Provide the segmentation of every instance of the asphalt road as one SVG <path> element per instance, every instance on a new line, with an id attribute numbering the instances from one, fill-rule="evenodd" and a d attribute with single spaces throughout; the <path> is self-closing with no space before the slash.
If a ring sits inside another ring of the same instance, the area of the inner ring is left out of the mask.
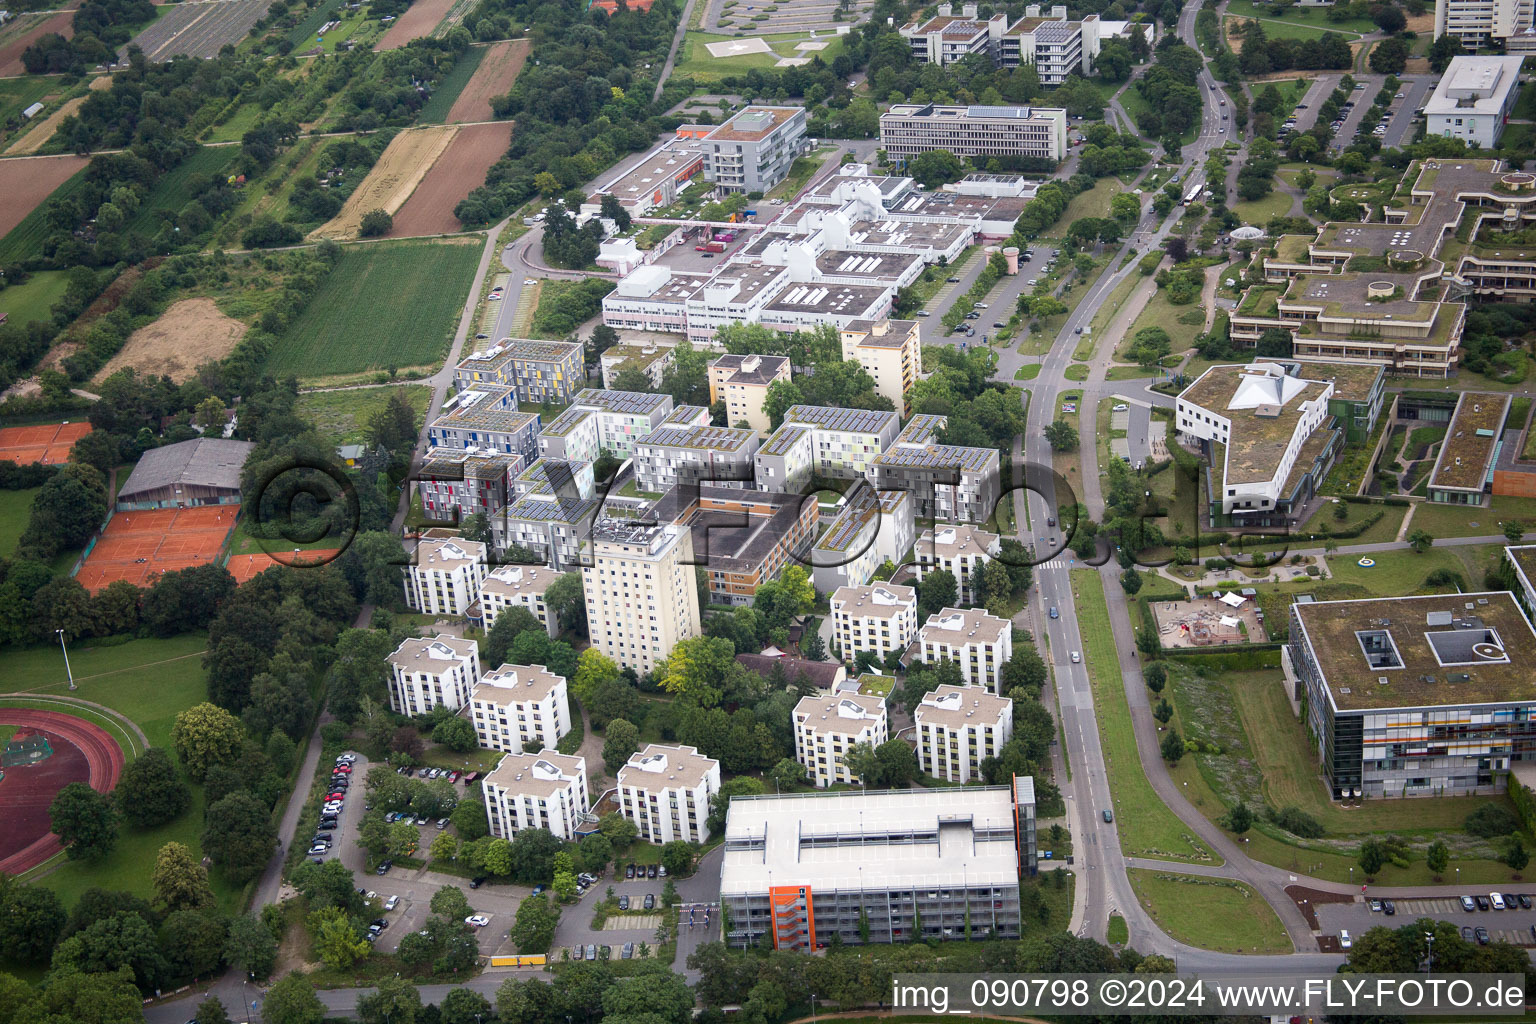
<path id="1" fill-rule="evenodd" d="M 1393 113 L 1383 140 L 1383 148 L 1400 148 L 1412 141 L 1416 125 L 1415 114 L 1423 108 L 1432 93 L 1438 76 L 1415 76 L 1405 81 L 1399 92 L 1406 94 L 1403 100 L 1394 102 Z"/>

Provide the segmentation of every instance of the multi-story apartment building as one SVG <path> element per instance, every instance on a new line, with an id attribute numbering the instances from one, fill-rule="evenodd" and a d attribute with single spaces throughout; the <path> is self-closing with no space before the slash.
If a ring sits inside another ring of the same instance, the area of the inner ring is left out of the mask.
<path id="1" fill-rule="evenodd" d="M 1211 521 L 1216 525 L 1290 525 L 1321 483 L 1343 445 L 1343 436 L 1328 408 L 1334 383 L 1325 376 L 1331 367 L 1315 362 L 1296 368 L 1307 377 L 1292 375 L 1280 364 L 1260 362 L 1244 366 L 1227 365 L 1210 368 L 1177 398 L 1175 424 L 1180 437 L 1198 446 L 1204 462 Z"/>
<path id="2" fill-rule="evenodd" d="M 936 16 L 925 21 L 913 21 L 899 30 L 907 40 L 917 62 L 950 64 L 974 55 L 986 56 L 994 65 L 1010 68 L 1025 64 L 1034 65 L 1042 85 L 1060 85 L 1071 75 L 1091 76 L 1103 39 L 1143 31 L 1151 44 L 1154 25 L 1101 21 L 1098 15 L 1088 15 L 1078 22 L 1068 21 L 1067 6 L 1055 5 L 1044 18 L 1039 4 L 1026 5 L 1023 18 L 1010 23 L 1005 13 L 981 18 L 977 4 L 963 4 L 957 17 L 953 4 L 940 4 Z"/>
<path id="3" fill-rule="evenodd" d="M 462 616 L 467 614 L 477 597 L 487 572 L 487 552 L 484 544 L 459 538 L 426 537 L 419 542 L 409 564 L 403 568 L 405 598 L 408 608 L 430 615 Z"/>
<path id="4" fill-rule="evenodd" d="M 687 527 L 618 519 L 601 519 L 592 531 L 593 565 L 582 568 L 591 644 L 622 666 L 647 673 L 671 652 L 677 641 L 700 634 L 700 611 L 693 570 L 694 560 L 691 532 Z"/>
<path id="5" fill-rule="evenodd" d="M 651 388 L 660 390 L 666 371 L 675 364 L 676 351 L 674 346 L 668 346 L 648 343 L 640 345 L 615 345 L 604 351 L 599 358 L 604 389 L 612 390 L 620 373 L 627 369 L 635 369 L 645 374 Z"/>
<path id="6" fill-rule="evenodd" d="M 1462 391 L 1427 483 L 1427 496 L 1431 502 L 1478 506 L 1491 502 L 1496 461 L 1511 402 L 1510 395 Z"/>
<path id="7" fill-rule="evenodd" d="M 576 498 L 592 498 L 595 494 L 594 468 L 592 462 L 540 457 L 525 469 L 508 479 L 508 488 L 512 499 L 528 496 Z"/>
<path id="8" fill-rule="evenodd" d="M 918 632 L 916 589 L 885 582 L 867 586 L 844 586 L 832 595 L 830 605 L 838 651 L 843 660 L 852 663 L 860 651 L 876 653 L 882 663 L 893 652 L 904 653 Z"/>
<path id="9" fill-rule="evenodd" d="M 947 659 L 957 664 L 967 685 L 995 689 L 999 688 L 1002 668 L 1012 657 L 1012 627 L 1010 622 L 981 611 L 944 608 L 919 628 L 917 641 L 907 658 L 930 664 Z"/>
<path id="10" fill-rule="evenodd" d="M 1453 58 L 1423 108 L 1427 136 L 1462 139 L 1470 146 L 1488 149 L 1496 148 L 1519 92 L 1519 78 L 1524 55 L 1505 56 L 1459 56 Z"/>
<path id="11" fill-rule="evenodd" d="M 1020 934 L 1019 878 L 1036 871 L 1036 818 L 1032 777 L 1016 777 L 1011 786 L 868 792 L 850 791 L 733 798 L 727 814 L 721 877 L 721 901 L 728 924 L 722 939 L 733 948 L 755 948 L 767 935 L 776 949 L 813 951 L 834 943 L 886 943 L 990 938 L 1011 940 Z"/>
<path id="12" fill-rule="evenodd" d="M 617 798 L 621 813 L 637 826 L 641 840 L 657 844 L 677 841 L 704 843 L 710 835 L 707 821 L 710 801 L 721 787 L 720 762 L 700 755 L 692 746 L 650 744 L 632 756 L 617 774 Z"/>
<path id="13" fill-rule="evenodd" d="M 1056 161 L 1064 160 L 1067 147 L 1067 114 L 1064 109 L 1021 106 L 942 105 L 934 103 L 894 103 L 879 119 L 881 144 L 895 164 L 901 165 L 927 151 L 944 148 L 958 156 L 973 157 L 1011 156 Z"/>
<path id="14" fill-rule="evenodd" d="M 556 572 L 572 571 L 590 563 L 589 546 L 593 522 L 601 507 L 599 499 L 551 497 L 533 494 L 514 500 L 493 523 L 499 549 L 515 546 L 526 548 Z"/>
<path id="15" fill-rule="evenodd" d="M 856 784 L 862 781 L 850 772 L 844 760 L 846 754 L 856 745 L 877 747 L 889 739 L 888 720 L 885 699 L 880 696 L 845 692 L 807 695 L 799 701 L 793 711 L 793 719 L 797 761 L 806 768 L 811 782 L 821 789 L 837 783 Z"/>
<path id="16" fill-rule="evenodd" d="M 916 517 L 955 522 L 984 523 L 992 517 L 1001 493 L 999 450 L 939 444 L 935 436 L 939 428 L 947 426 L 947 416 L 923 414 L 913 417 L 891 444 L 868 464 L 868 477 L 878 490 L 906 490 L 912 493 Z"/>
<path id="17" fill-rule="evenodd" d="M 947 571 L 955 577 L 958 601 L 968 604 L 979 604 L 978 584 L 984 564 L 999 555 L 1001 544 L 999 536 L 971 525 L 944 523 L 927 529 L 919 536 L 915 549 L 916 562 L 915 571 L 919 582 L 935 571 Z"/>
<path id="18" fill-rule="evenodd" d="M 632 456 L 634 442 L 654 431 L 673 410 L 673 399 L 669 395 L 589 389 L 577 393 L 566 410 L 538 434 L 537 451 L 542 456 L 593 462 L 605 451 L 622 460 Z"/>
<path id="19" fill-rule="evenodd" d="M 545 666 L 504 665 L 484 675 L 471 693 L 470 716 L 480 747 L 514 754 L 554 747 L 572 728 L 565 678 L 549 672 Z"/>
<path id="20" fill-rule="evenodd" d="M 703 152 L 703 176 L 721 190 L 730 193 L 767 192 L 786 177 L 794 160 L 806 151 L 806 113 L 803 107 L 749 106 L 719 126 L 686 125 L 678 129 L 680 136 L 699 138 Z"/>
<path id="21" fill-rule="evenodd" d="M 955 783 L 966 783 L 980 778 L 980 764 L 989 757 L 996 757 L 1013 735 L 1013 703 L 1010 698 L 998 696 L 979 686 L 956 686 L 945 684 L 925 696 L 914 712 L 917 757 L 920 769 L 926 774 Z"/>
<path id="22" fill-rule="evenodd" d="M 507 754 L 481 782 L 491 836 L 510 840 L 524 829 L 545 828 L 562 841 L 576 840 L 576 831 L 590 807 L 585 758 L 563 755 L 550 748 L 536 753 Z"/>
<path id="23" fill-rule="evenodd" d="M 472 353 L 461 361 L 455 369 L 455 388 L 461 391 L 482 382 L 514 387 L 518 403 L 536 405 L 546 403 L 563 404 L 585 386 L 585 368 L 583 347 L 580 343 L 521 339 L 503 339 L 488 349 Z"/>
<path id="24" fill-rule="evenodd" d="M 888 399 L 905 414 L 909 409 L 905 394 L 917 378 L 921 365 L 918 322 L 914 320 L 882 320 L 876 321 L 854 320 L 840 330 L 842 356 L 845 361 L 857 361 L 874 380 L 876 393 Z"/>
<path id="25" fill-rule="evenodd" d="M 636 484 L 640 490 L 653 493 L 664 493 L 680 483 L 691 484 L 710 482 L 721 486 L 750 488 L 753 480 L 753 456 L 761 443 L 756 430 L 713 426 L 706 423 L 687 426 L 664 425 L 635 443 L 634 465 Z"/>
<path id="26" fill-rule="evenodd" d="M 1531 0 L 1436 0 L 1434 38 L 1449 35 L 1456 36 L 1467 50 L 1474 50 L 1512 39 L 1531 32 L 1533 25 L 1533 14 L 1536 10 Z"/>
<path id="27" fill-rule="evenodd" d="M 455 712 L 468 703 L 474 687 L 480 680 L 479 648 L 475 641 L 441 634 L 434 638 L 414 638 L 403 641 L 389 657 L 391 666 L 390 695 L 391 708 L 398 714 L 410 716 L 427 713 L 440 706 Z"/>
<path id="28" fill-rule="evenodd" d="M 524 607 L 544 624 L 549 637 L 559 636 L 560 628 L 556 613 L 547 603 L 545 595 L 548 588 L 561 574 L 545 566 L 517 565 L 502 565 L 490 571 L 482 582 L 479 594 L 479 613 L 481 628 L 489 632 L 501 612 L 513 607 Z"/>
<path id="29" fill-rule="evenodd" d="M 765 434 L 772 428 L 764 406 L 768 387 L 776 380 L 789 382 L 791 374 L 789 358 L 780 356 L 726 354 L 712 361 L 708 367 L 711 403 L 726 402 L 726 423 L 735 427 L 744 423 L 750 428 Z"/>
<path id="30" fill-rule="evenodd" d="M 537 414 L 517 411 L 516 388 L 509 384 L 476 384 L 459 391 L 444 402 L 444 411 L 428 426 L 429 447 L 472 450 L 522 456 L 530 462 L 537 454 L 540 421 Z"/>
<path id="31" fill-rule="evenodd" d="M 1332 799 L 1459 795 L 1502 791 L 1512 765 L 1536 759 L 1536 678 L 1528 667 L 1536 661 L 1536 636 L 1512 593 L 1500 592 L 1293 603 L 1285 667 L 1293 701 L 1301 699 Z"/>
<path id="32" fill-rule="evenodd" d="M 424 456 L 419 474 L 415 479 L 423 513 L 427 518 L 441 522 L 457 522 L 478 513 L 493 519 L 508 501 L 508 476 L 520 471 L 527 463 L 523 453 L 505 453 L 492 449 L 474 449 L 431 447 Z"/>
<path id="33" fill-rule="evenodd" d="M 915 528 L 911 495 L 905 491 L 876 492 L 872 487 L 856 484 L 841 499 L 842 507 L 811 550 L 812 575 L 816 588 L 825 594 L 844 586 L 861 586 L 871 580 L 878 569 L 888 561 L 895 567 L 904 563 L 913 546 Z"/>
<path id="34" fill-rule="evenodd" d="M 687 530 L 691 537 L 691 561 L 707 569 L 711 602 L 723 605 L 750 605 L 759 586 L 777 577 L 785 568 L 804 559 L 817 532 L 817 505 L 798 496 L 711 484 L 673 488 L 651 506 L 650 513 L 659 523 L 670 523 Z"/>
<path id="35" fill-rule="evenodd" d="M 787 410 L 779 428 L 757 452 L 755 458 L 755 478 L 758 489 L 796 493 L 815 476 L 845 479 L 854 479 L 864 476 L 869 465 L 895 440 L 900 423 L 899 416 L 891 412 L 796 405 Z"/>

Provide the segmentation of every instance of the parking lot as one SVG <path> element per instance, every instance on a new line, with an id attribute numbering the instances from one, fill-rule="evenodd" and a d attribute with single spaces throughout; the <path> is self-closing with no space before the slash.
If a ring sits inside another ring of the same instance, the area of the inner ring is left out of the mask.
<path id="1" fill-rule="evenodd" d="M 641 943 L 647 944 L 653 952 L 656 948 L 656 931 L 662 920 L 660 900 L 667 879 L 627 879 L 611 874 L 599 880 L 579 903 L 566 906 L 556 933 L 553 955 L 559 958 L 562 950 L 589 945 L 611 947 L 611 958 L 618 959 L 625 943 L 633 942 L 637 950 Z M 684 908 L 680 926 L 680 944 L 690 949 L 712 937 L 718 937 L 719 920 L 718 911 L 702 900 L 690 901 L 685 893 L 698 887 L 701 875 L 696 873 L 692 878 L 678 881 L 679 898 Z M 604 898 L 610 885 L 616 898 L 629 896 L 631 911 L 611 914 L 600 929 L 592 929 L 593 906 Z M 644 898 L 648 893 L 655 897 L 658 906 L 649 912 L 644 909 Z M 687 907 L 694 907 L 694 925 L 690 932 Z M 713 888 L 718 896 L 718 869 L 715 870 Z M 709 924 L 703 922 L 707 913 Z"/>
<path id="2" fill-rule="evenodd" d="M 1514 909 L 1465 912 L 1458 898 L 1394 899 L 1395 914 L 1389 916 L 1383 911 L 1373 912 L 1368 902 L 1317 904 L 1316 910 L 1320 927 L 1325 935 L 1336 935 L 1347 928 L 1353 940 L 1374 927 L 1396 928 L 1408 925 L 1421 917 L 1449 922 L 1459 929 L 1481 927 L 1487 930 L 1490 941 L 1502 941 L 1526 947 L 1536 945 L 1531 928 L 1536 925 L 1536 899 L 1532 909 L 1522 909 L 1516 904 Z M 1475 934 L 1468 941 L 1476 941 Z"/>

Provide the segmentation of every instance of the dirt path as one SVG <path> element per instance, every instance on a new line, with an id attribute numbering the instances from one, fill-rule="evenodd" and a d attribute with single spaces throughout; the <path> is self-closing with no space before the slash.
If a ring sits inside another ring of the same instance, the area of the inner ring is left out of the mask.
<path id="1" fill-rule="evenodd" d="M 311 238 L 357 238 L 362 216 L 376 208 L 392 214 L 401 209 L 453 140 L 459 130 L 452 126 L 434 126 L 400 132 L 389 144 L 379 160 L 336 217 L 312 233 Z"/>
<path id="2" fill-rule="evenodd" d="M 523 67 L 531 50 L 531 40 L 525 38 L 494 43 L 488 48 L 479 65 L 450 110 L 447 119 L 450 124 L 490 120 L 494 116 L 490 103 L 491 98 L 509 92 Z"/>

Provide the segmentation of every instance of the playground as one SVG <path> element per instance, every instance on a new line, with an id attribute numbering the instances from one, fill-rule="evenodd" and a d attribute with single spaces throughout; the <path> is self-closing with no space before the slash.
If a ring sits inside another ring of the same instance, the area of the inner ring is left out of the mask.
<path id="1" fill-rule="evenodd" d="M 120 512 L 113 516 L 89 553 L 76 576 L 89 592 L 95 593 L 117 579 L 144 586 L 156 575 L 216 561 L 236 518 L 239 509 L 233 505 Z"/>
<path id="2" fill-rule="evenodd" d="M 1150 605 L 1157 622 L 1160 642 L 1164 648 L 1216 646 L 1266 641 L 1266 637 L 1257 601 L 1245 600 L 1230 592 L 1226 601 L 1214 596 L 1191 601 L 1156 601 Z"/>
<path id="3" fill-rule="evenodd" d="M 61 851 L 59 840 L 51 833 L 48 809 L 58 791 L 72 782 L 86 782 L 99 792 L 111 792 L 125 767 L 122 747 L 98 726 L 68 714 L 21 708 L 0 708 L 0 725 L 16 728 L 0 759 L 0 817 L 7 825 L 0 833 L 0 872 L 13 876 L 32 869 Z"/>
<path id="4" fill-rule="evenodd" d="M 93 429 L 88 422 L 66 422 L 55 424 L 0 428 L 0 459 L 12 461 L 19 465 L 36 463 L 61 464 L 65 462 L 74 443 Z"/>

